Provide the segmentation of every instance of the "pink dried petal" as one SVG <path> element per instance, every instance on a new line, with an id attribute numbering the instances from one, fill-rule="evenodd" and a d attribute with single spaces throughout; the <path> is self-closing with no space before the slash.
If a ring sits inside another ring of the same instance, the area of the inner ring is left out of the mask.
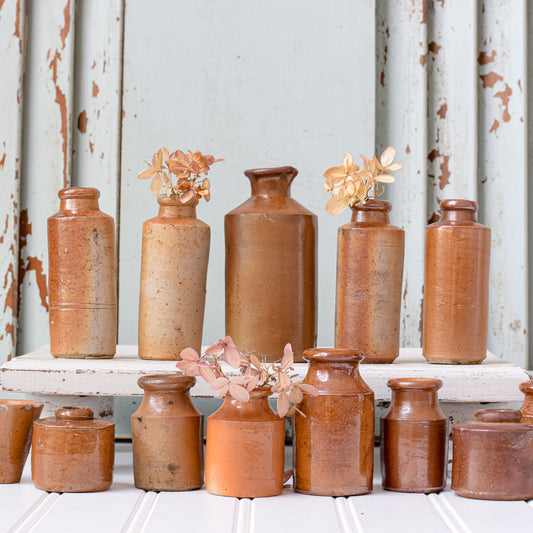
<path id="1" fill-rule="evenodd" d="M 182 360 L 193 361 L 198 361 L 200 358 L 199 354 L 193 348 L 189 347 L 187 347 L 181 351 L 180 356 Z"/>
<path id="2" fill-rule="evenodd" d="M 251 354 L 250 357 L 250 361 L 253 366 L 259 371 L 261 371 L 261 364 L 258 358 L 258 357 L 253 354 Z"/>
<path id="3" fill-rule="evenodd" d="M 246 385 L 246 389 L 249 391 L 251 391 L 255 389 L 259 381 L 259 376 L 257 375 L 253 377 L 252 377 Z"/>
<path id="4" fill-rule="evenodd" d="M 199 366 L 199 372 L 202 378 L 203 378 L 210 384 L 216 381 L 217 377 L 213 371 L 209 366 L 205 366 L 201 365 L 203 366 Z"/>
<path id="5" fill-rule="evenodd" d="M 248 401 L 250 397 L 248 390 L 243 387 L 232 382 L 229 382 L 229 392 L 232 397 L 236 400 L 244 403 Z"/>
<path id="6" fill-rule="evenodd" d="M 217 389 L 222 390 L 223 388 L 228 386 L 230 382 L 227 378 L 223 377 L 218 377 L 213 381 L 209 382 L 209 386 L 214 389 Z M 224 395 L 227 391 L 227 387 L 224 392 Z"/>
<path id="7" fill-rule="evenodd" d="M 295 385 L 305 393 L 313 396 L 317 396 L 319 393 L 318 389 L 315 386 L 301 382 L 295 383 Z"/>
<path id="8" fill-rule="evenodd" d="M 280 389 L 285 390 L 290 388 L 291 387 L 291 383 L 290 379 L 287 374 L 283 371 L 278 372 L 278 382 Z"/>
<path id="9" fill-rule="evenodd" d="M 298 387 L 293 387 L 290 392 L 289 397 L 290 401 L 294 404 L 298 404 L 302 402 L 303 400 L 303 394 L 302 390 Z"/>
<path id="10" fill-rule="evenodd" d="M 281 367 L 284 371 L 285 370 L 291 367 L 294 363 L 294 357 L 291 344 L 287 343 L 284 348 L 284 353 L 283 357 L 281 361 Z"/>
<path id="11" fill-rule="evenodd" d="M 192 361 L 183 360 L 176 363 L 176 367 L 180 370 L 186 373 L 190 376 L 198 376 L 200 375 L 199 371 L 199 367 L 197 363 Z"/>
<path id="12" fill-rule="evenodd" d="M 277 409 L 278 415 L 281 419 L 282 418 L 286 415 L 289 409 L 290 405 L 290 403 L 288 395 L 283 391 L 281 391 L 278 396 L 277 403 Z"/>
<path id="13" fill-rule="evenodd" d="M 221 352 L 224 347 L 224 345 L 221 340 L 220 340 L 209 346 L 205 351 L 205 353 L 209 355 L 217 355 Z"/>

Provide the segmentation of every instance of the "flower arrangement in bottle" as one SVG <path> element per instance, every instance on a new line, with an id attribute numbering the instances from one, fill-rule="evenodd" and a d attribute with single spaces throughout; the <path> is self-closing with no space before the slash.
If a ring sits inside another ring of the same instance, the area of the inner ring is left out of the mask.
<path id="1" fill-rule="evenodd" d="M 328 201 L 326 207 L 327 212 L 331 214 L 339 214 L 348 206 L 364 205 L 370 198 L 378 198 L 384 191 L 384 186 L 379 183 L 391 183 L 396 180 L 392 175 L 385 173 L 396 171 L 404 166 L 400 163 L 393 163 L 396 153 L 394 147 L 390 146 L 382 154 L 379 161 L 375 155 L 370 159 L 361 155 L 364 167 L 362 169 L 353 162 L 353 155 L 349 152 L 345 154 L 342 165 L 330 168 L 323 174 L 326 179 L 324 186 L 324 192 L 329 193 L 333 196 Z"/>
<path id="2" fill-rule="evenodd" d="M 170 154 L 167 148 L 163 147 L 156 152 L 153 156 L 151 164 L 147 162 L 148 167 L 136 176 L 140 179 L 151 179 L 150 188 L 154 195 L 159 196 L 164 186 L 167 196 L 178 195 L 182 204 L 194 198 L 203 198 L 208 202 L 210 198 L 210 184 L 207 175 L 211 165 L 216 162 L 223 161 L 223 159 L 216 159 L 211 155 L 204 155 L 200 151 L 183 153 L 180 149 Z"/>

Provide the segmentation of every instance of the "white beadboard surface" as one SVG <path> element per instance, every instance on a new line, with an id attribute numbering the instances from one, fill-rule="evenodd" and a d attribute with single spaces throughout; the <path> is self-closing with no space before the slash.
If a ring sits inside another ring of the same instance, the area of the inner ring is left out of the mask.
<path id="1" fill-rule="evenodd" d="M 97 493 L 62 494 L 48 493 L 35 489 L 32 484 L 29 458 L 20 484 L 0 485 L 0 531 L 12 533 L 95 533 L 137 533 L 186 531 L 190 533 L 211 532 L 252 533 L 294 533 L 298 532 L 315 533 L 382 533 L 390 531 L 397 533 L 500 533 L 504 531 L 530 531 L 533 520 L 533 501 L 502 502 L 475 500 L 458 497 L 447 487 L 442 493 L 427 495 L 390 492 L 382 490 L 379 469 L 379 448 L 375 449 L 374 491 L 364 496 L 331 498 L 297 494 L 288 486 L 280 496 L 250 500 L 221 497 L 208 494 L 204 489 L 186 492 L 146 492 L 135 488 L 133 482 L 131 443 L 117 443 L 114 482 L 108 491 Z"/>

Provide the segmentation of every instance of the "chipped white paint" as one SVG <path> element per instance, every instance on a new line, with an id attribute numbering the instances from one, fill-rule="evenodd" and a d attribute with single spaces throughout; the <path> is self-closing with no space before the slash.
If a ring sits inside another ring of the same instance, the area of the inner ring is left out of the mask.
<path id="1" fill-rule="evenodd" d="M 24 32 L 25 4 L 23 0 L 9 0 L 0 3 L 0 48 L 4 75 L 0 76 L 0 100 L 2 104 L 2 117 L 0 121 L 0 182 L 2 186 L 0 197 L 0 363 L 15 355 L 17 319 L 18 238 L 19 220 L 21 149 L 22 111 L 22 81 L 24 62 Z"/>

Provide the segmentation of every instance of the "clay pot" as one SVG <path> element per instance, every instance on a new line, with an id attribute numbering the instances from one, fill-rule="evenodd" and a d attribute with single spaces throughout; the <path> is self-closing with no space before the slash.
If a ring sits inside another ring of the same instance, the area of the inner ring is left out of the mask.
<path id="1" fill-rule="evenodd" d="M 208 417 L 207 422 L 205 477 L 207 491 L 213 494 L 242 498 L 268 497 L 281 494 L 283 485 L 284 465 L 285 419 L 277 417 L 267 401 L 272 391 L 267 387 L 256 389 L 250 393 L 250 400 L 245 403 L 239 402 L 228 395 L 220 409 Z"/>
<path id="2" fill-rule="evenodd" d="M 335 346 L 339 348 L 350 348 L 355 347 L 365 355 L 363 363 L 392 363 L 399 354 L 401 295 L 404 257 L 404 230 L 389 224 L 389 213 L 392 207 L 389 202 L 371 199 L 364 205 L 352 207 L 352 222 L 339 227 L 338 234 L 335 331 Z"/>
<path id="3" fill-rule="evenodd" d="M 178 374 L 142 376 L 137 383 L 144 391 L 144 397 L 139 409 L 131 416 L 133 453 L 133 461 L 135 486 L 145 490 L 168 491 L 179 491 L 197 489 L 203 485 L 203 416 L 194 406 L 191 400 L 189 390 L 197 380 L 193 377 Z"/>
<path id="4" fill-rule="evenodd" d="M 112 483 L 114 460 L 114 423 L 101 419 L 95 419 L 92 410 L 86 407 L 66 407 L 57 410 L 55 417 L 35 421 L 32 442 L 32 479 L 36 488 L 51 492 L 93 492 L 107 490 Z"/>
<path id="5" fill-rule="evenodd" d="M 519 410 L 505 409 L 487 409 L 475 413 L 475 421 L 453 426 L 453 463 L 451 488 L 460 496 L 478 499 L 501 500 L 528 500 L 533 498 L 533 424 L 521 423 L 522 416 Z"/>
<path id="6" fill-rule="evenodd" d="M 112 217 L 101 212 L 98 206 L 99 190 L 92 188 L 75 188 L 61 189 L 58 194 L 60 201 L 60 210 L 48 219 L 48 239 L 49 273 L 48 281 L 49 301 L 50 349 L 52 355 L 59 358 L 111 358 L 115 354 L 117 334 L 117 280 L 114 221 Z"/>
<path id="7" fill-rule="evenodd" d="M 0 399 L 0 484 L 19 483 L 27 457 L 30 448 L 33 422 L 39 418 L 44 404 L 37 401 L 9 399 Z"/>
<path id="8" fill-rule="evenodd" d="M 251 181 L 252 196 L 241 205 L 225 215 L 226 267 L 226 334 L 232 337 L 241 350 L 257 354 L 260 358 L 270 362 L 278 360 L 282 357 L 284 345 L 291 342 L 296 361 L 302 361 L 303 350 L 316 345 L 317 325 L 317 217 L 290 197 L 290 186 L 298 171 L 291 166 L 277 168 L 246 170 L 245 174 Z"/>
<path id="9" fill-rule="evenodd" d="M 386 383 L 392 390 L 391 405 L 381 418 L 381 467 L 383 488 L 392 491 L 429 493 L 443 490 L 446 484 L 448 432 L 448 418 L 439 406 L 436 391 L 442 387 L 442 381 L 438 379 L 422 378 L 399 378 L 390 380 Z"/>
<path id="10" fill-rule="evenodd" d="M 533 381 L 529 381 L 520 384 L 519 387 L 525 396 L 523 405 L 519 408 L 522 415 L 522 421 L 525 422 L 533 423 Z"/>
<path id="11" fill-rule="evenodd" d="M 160 207 L 158 216 L 143 223 L 138 339 L 139 356 L 144 359 L 175 360 L 180 359 L 180 352 L 187 347 L 192 347 L 200 353 L 203 327 L 206 287 L 206 281 L 210 242 L 210 227 L 196 218 L 197 198 L 182 204 L 177 196 L 157 198 Z"/>
<path id="12" fill-rule="evenodd" d="M 351 349 L 318 348 L 304 352 L 304 358 L 310 363 L 304 382 L 315 386 L 319 392 L 318 396 L 305 395 L 299 407 L 306 417 L 296 413 L 294 420 L 294 432 L 293 443 L 294 487 L 297 492 L 328 496 L 345 496 L 369 493 L 372 489 L 374 432 L 374 394 L 359 375 L 358 365 L 364 356 Z"/>
<path id="13" fill-rule="evenodd" d="M 426 234 L 425 279 L 423 313 L 423 353 L 429 363 L 462 364 L 479 364 L 486 358 L 488 325 L 489 270 L 491 237 L 490 229 L 476 222 L 477 202 L 465 200 L 444 200 L 441 204 L 442 214 L 439 221 L 428 226 Z"/>

